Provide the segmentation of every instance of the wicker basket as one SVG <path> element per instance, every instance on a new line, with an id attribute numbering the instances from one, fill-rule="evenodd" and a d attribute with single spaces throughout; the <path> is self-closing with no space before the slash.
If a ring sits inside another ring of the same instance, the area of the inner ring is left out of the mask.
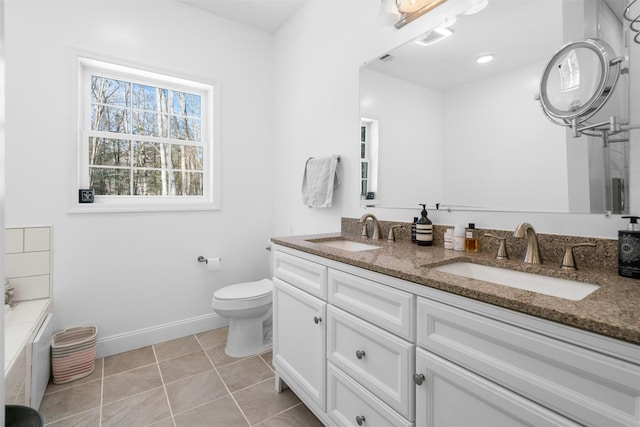
<path id="1" fill-rule="evenodd" d="M 52 342 L 52 366 L 53 380 L 54 384 L 64 384 L 90 375 L 95 370 L 95 365 L 97 334 L 98 331 L 96 326 L 89 326 L 87 327 L 76 327 L 66 329 L 53 335 Z"/>

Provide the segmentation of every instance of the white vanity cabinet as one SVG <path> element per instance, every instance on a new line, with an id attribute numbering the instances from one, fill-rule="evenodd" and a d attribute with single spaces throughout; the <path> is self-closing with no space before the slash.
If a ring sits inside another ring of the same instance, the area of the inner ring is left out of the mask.
<path id="1" fill-rule="evenodd" d="M 545 320 L 292 249 L 275 245 L 274 267 L 274 360 L 277 387 L 283 379 L 327 426 L 417 426 L 421 427 L 472 426 L 640 426 L 640 346 Z"/>
<path id="2" fill-rule="evenodd" d="M 326 408 L 326 335 L 325 331 L 326 303 L 321 297 L 326 293 L 326 267 L 288 254 L 276 251 L 274 257 L 273 322 L 273 364 L 276 370 L 276 388 L 280 391 L 283 381 L 289 386 L 317 413 L 323 413 Z"/>
<path id="3" fill-rule="evenodd" d="M 422 385 L 417 385 L 417 413 L 418 425 L 435 426 L 462 425 L 468 414 L 460 414 L 460 407 L 485 419 L 488 425 L 541 425 L 640 426 L 640 349 L 636 346 L 500 309 L 449 295 L 446 302 L 458 302 L 457 306 L 426 298 L 417 298 L 417 343 L 419 347 L 416 366 L 417 379 Z"/>

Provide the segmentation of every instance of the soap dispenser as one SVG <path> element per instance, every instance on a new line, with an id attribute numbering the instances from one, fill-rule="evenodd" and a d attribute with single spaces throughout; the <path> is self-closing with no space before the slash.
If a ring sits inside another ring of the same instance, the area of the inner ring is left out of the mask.
<path id="1" fill-rule="evenodd" d="M 418 219 L 418 217 L 414 217 L 411 226 L 411 239 L 412 243 L 416 243 L 417 242 L 416 235 L 416 226 Z"/>
<path id="2" fill-rule="evenodd" d="M 432 222 L 427 216 L 426 204 L 420 204 L 423 208 L 421 212 L 421 216 L 418 220 L 416 224 L 416 238 L 418 246 L 431 246 L 433 239 L 433 227 Z"/>
<path id="3" fill-rule="evenodd" d="M 620 230 L 618 233 L 618 272 L 620 276 L 628 277 L 636 279 L 640 279 L 640 226 L 637 221 L 640 217 L 634 216 L 622 216 L 630 220 L 626 230 Z"/>

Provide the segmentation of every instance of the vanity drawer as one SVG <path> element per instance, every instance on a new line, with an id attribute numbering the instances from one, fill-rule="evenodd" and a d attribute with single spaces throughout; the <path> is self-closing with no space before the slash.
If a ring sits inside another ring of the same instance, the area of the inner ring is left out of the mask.
<path id="1" fill-rule="evenodd" d="M 286 282 L 319 298 L 326 300 L 327 267 L 280 251 L 275 251 L 273 263 L 274 263 L 273 273 L 275 277 L 279 278 Z"/>
<path id="2" fill-rule="evenodd" d="M 338 367 L 402 415 L 410 420 L 414 420 L 415 389 L 412 378 L 415 358 L 415 346 L 411 343 L 401 339 L 394 335 L 339 309 L 329 305 L 327 309 L 327 358 Z"/>
<path id="3" fill-rule="evenodd" d="M 640 366 L 578 346 L 474 313 L 424 298 L 417 298 L 417 323 L 418 345 L 536 402 L 581 424 L 595 426 L 640 426 Z"/>
<path id="4" fill-rule="evenodd" d="M 328 298 L 329 302 L 372 323 L 398 335 L 413 342 L 414 336 L 413 320 L 415 301 L 415 295 L 354 275 L 335 270 L 329 268 L 328 277 Z"/>
<path id="5" fill-rule="evenodd" d="M 329 362 L 328 367 L 328 404 L 327 411 L 330 418 L 339 426 L 388 426 L 407 427 L 414 426 L 414 423 L 403 418 L 391 408 Z"/>

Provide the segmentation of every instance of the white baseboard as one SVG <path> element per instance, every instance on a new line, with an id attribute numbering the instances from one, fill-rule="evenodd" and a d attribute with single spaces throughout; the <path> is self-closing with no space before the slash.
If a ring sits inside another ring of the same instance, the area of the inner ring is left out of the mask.
<path id="1" fill-rule="evenodd" d="M 97 340 L 97 353 L 96 358 L 101 358 L 128 351 L 195 334 L 222 327 L 228 325 L 228 319 L 223 318 L 215 313 L 205 315 L 179 321 L 115 335 Z"/>

